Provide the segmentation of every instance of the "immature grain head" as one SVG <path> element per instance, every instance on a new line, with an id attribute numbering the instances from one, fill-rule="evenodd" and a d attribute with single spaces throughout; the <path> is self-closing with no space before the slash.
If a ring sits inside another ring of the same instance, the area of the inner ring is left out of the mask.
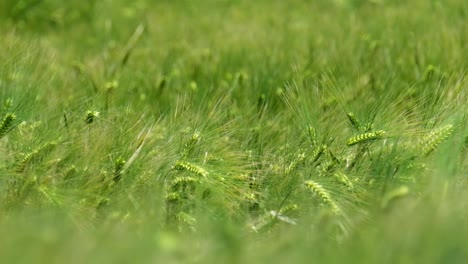
<path id="1" fill-rule="evenodd" d="M 447 125 L 445 126 L 432 131 L 431 132 L 422 142 L 421 144 L 422 154 L 423 156 L 427 156 L 433 152 L 440 144 L 452 134 L 454 129 L 452 125 Z"/>
<path id="2" fill-rule="evenodd" d="M 350 112 L 348 113 L 347 114 L 348 120 L 349 120 L 354 129 L 356 129 L 358 131 L 362 130 L 361 129 L 361 125 L 360 123 L 354 114 L 355 113 Z"/>
<path id="3" fill-rule="evenodd" d="M 197 132 L 195 132 L 187 141 L 184 145 L 184 146 L 181 152 L 180 159 L 184 159 L 188 157 L 190 155 L 194 148 L 196 144 L 200 141 L 201 137 L 201 135 Z"/>
<path id="4" fill-rule="evenodd" d="M 347 145 L 350 146 L 358 144 L 366 143 L 374 140 L 381 139 L 382 139 L 384 134 L 385 134 L 385 131 L 381 130 L 377 130 L 379 131 L 363 133 L 356 136 L 352 137 L 347 140 Z"/>
<path id="5" fill-rule="evenodd" d="M 52 141 L 47 143 L 36 149 L 35 149 L 29 153 L 25 154 L 19 161 L 17 165 L 16 171 L 19 172 L 23 172 L 26 167 L 29 164 L 33 161 L 39 159 L 45 155 L 50 151 L 57 146 L 58 143 L 56 141 Z"/>
<path id="6" fill-rule="evenodd" d="M 282 207 L 279 211 L 280 214 L 285 214 L 290 212 L 297 211 L 299 210 L 299 206 L 296 204 L 289 204 L 289 205 Z"/>
<path id="7" fill-rule="evenodd" d="M 305 185 L 307 189 L 308 189 L 318 196 L 324 203 L 331 207 L 332 211 L 336 214 L 340 214 L 341 210 L 337 203 L 332 199 L 330 194 L 329 193 L 323 186 L 316 182 L 311 180 L 307 180 L 309 181 L 304 182 Z"/>
<path id="8" fill-rule="evenodd" d="M 308 133 L 309 139 L 312 145 L 313 146 L 317 145 L 317 136 L 315 128 L 310 125 L 308 127 Z"/>
<path id="9" fill-rule="evenodd" d="M 173 167 L 173 169 L 191 172 L 192 173 L 199 176 L 206 177 L 209 175 L 208 171 L 207 171 L 201 167 L 191 163 L 183 161 L 178 161 Z"/>
<path id="10" fill-rule="evenodd" d="M 12 113 L 9 113 L 5 115 L 0 125 L 0 139 L 6 135 L 13 127 L 14 122 L 16 119 L 16 115 Z"/>
<path id="11" fill-rule="evenodd" d="M 316 162 L 322 155 L 326 149 L 326 145 L 319 145 L 321 146 L 317 146 L 314 150 L 311 155 L 311 158 L 312 162 Z"/>
<path id="12" fill-rule="evenodd" d="M 121 178 L 124 171 L 124 167 L 126 163 L 125 158 L 124 160 L 121 156 L 114 161 L 114 174 L 113 181 L 116 182 L 120 181 Z"/>
<path id="13" fill-rule="evenodd" d="M 168 193 L 165 197 L 166 201 L 169 202 L 173 202 L 177 201 L 182 198 L 181 197 L 179 192 L 172 192 Z"/>
<path id="14" fill-rule="evenodd" d="M 9 111 L 13 105 L 13 100 L 10 98 L 9 98 L 4 102 L 3 107 L 4 111 Z"/>
<path id="15" fill-rule="evenodd" d="M 171 183 L 172 187 L 174 188 L 180 185 L 185 184 L 194 183 L 199 183 L 200 181 L 200 179 L 193 177 L 176 177 Z"/>
<path id="16" fill-rule="evenodd" d="M 354 189 L 354 185 L 352 181 L 351 181 L 347 175 L 341 172 L 337 172 L 332 176 L 334 176 L 336 180 L 345 186 L 346 186 L 349 191 L 355 190 Z"/>
<path id="17" fill-rule="evenodd" d="M 290 163 L 286 168 L 285 173 L 288 174 L 295 170 L 305 159 L 306 158 L 306 154 L 304 152 L 300 152 Z"/>

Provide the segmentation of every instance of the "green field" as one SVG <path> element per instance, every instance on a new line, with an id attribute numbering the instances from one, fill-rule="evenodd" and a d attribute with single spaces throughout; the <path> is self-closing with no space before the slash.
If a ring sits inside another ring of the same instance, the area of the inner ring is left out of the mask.
<path id="1" fill-rule="evenodd" d="M 0 0 L 0 263 L 429 263 L 468 263 L 468 0 L 314 0 L 198 0 Z"/>

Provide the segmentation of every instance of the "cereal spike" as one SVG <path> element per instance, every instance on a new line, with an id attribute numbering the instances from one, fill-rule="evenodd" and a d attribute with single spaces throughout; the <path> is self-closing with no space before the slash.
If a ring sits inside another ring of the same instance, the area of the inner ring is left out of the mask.
<path id="1" fill-rule="evenodd" d="M 0 139 L 6 135 L 12 128 L 13 126 L 13 122 L 15 121 L 16 117 L 16 115 L 12 113 L 7 113 L 9 114 L 6 114 L 2 121 L 0 125 Z"/>
<path id="2" fill-rule="evenodd" d="M 354 114 L 355 113 L 350 112 L 346 114 L 348 115 L 347 116 L 350 122 L 353 127 L 354 128 L 358 131 L 362 130 L 361 129 L 361 125 L 360 122 L 359 122 Z"/>
<path id="3" fill-rule="evenodd" d="M 196 178 L 192 177 L 177 177 L 172 181 L 171 185 L 174 186 L 176 186 L 182 183 L 198 183 L 200 180 Z"/>
<path id="4" fill-rule="evenodd" d="M 53 141 L 48 143 L 47 143 L 40 147 L 25 155 L 24 156 L 19 162 L 17 166 L 17 172 L 23 172 L 26 166 L 34 160 L 40 158 L 42 155 L 56 147 L 57 143 L 58 142 Z"/>
<path id="5" fill-rule="evenodd" d="M 423 156 L 427 156 L 433 152 L 440 144 L 452 134 L 453 130 L 454 130 L 452 125 L 448 125 L 441 128 L 435 130 L 430 133 L 425 139 L 422 144 L 422 152 Z"/>
<path id="6" fill-rule="evenodd" d="M 181 153 L 181 159 L 184 159 L 188 157 L 194 148 L 195 145 L 200 141 L 201 137 L 201 136 L 199 133 L 195 132 L 184 145 L 184 146 Z"/>
<path id="7" fill-rule="evenodd" d="M 191 163 L 182 161 L 178 161 L 173 167 L 173 169 L 179 170 L 183 170 L 188 171 L 194 173 L 199 176 L 207 177 L 209 174 L 207 171 L 199 166 L 195 165 Z"/>
<path id="8" fill-rule="evenodd" d="M 316 182 L 311 180 L 309 180 L 304 183 L 307 188 L 314 193 L 319 196 L 322 201 L 330 206 L 332 210 L 335 214 L 340 214 L 341 210 L 337 204 L 331 197 L 329 193 L 323 186 Z"/>
<path id="9" fill-rule="evenodd" d="M 288 174 L 290 173 L 298 167 L 300 163 L 301 163 L 305 160 L 306 156 L 305 153 L 302 152 L 298 154 L 295 159 L 291 161 L 288 167 L 286 168 L 285 173 Z"/>
<path id="10" fill-rule="evenodd" d="M 172 193 L 168 193 L 165 197 L 166 200 L 169 201 L 176 201 L 180 199 L 181 198 L 179 193 L 177 192 L 170 192 Z"/>
<path id="11" fill-rule="evenodd" d="M 293 211 L 297 211 L 299 208 L 300 207 L 296 204 L 290 204 L 284 207 L 279 210 L 279 214 L 283 214 Z"/>
<path id="12" fill-rule="evenodd" d="M 347 175 L 341 172 L 336 172 L 334 175 L 337 180 L 348 188 L 348 190 L 352 191 L 354 189 L 354 185 L 352 181 L 351 181 Z"/>
<path id="13" fill-rule="evenodd" d="M 382 137 L 385 133 L 385 131 L 381 130 L 380 130 L 373 132 L 363 133 L 353 137 L 349 138 L 347 142 L 347 145 L 350 146 L 357 144 L 365 143 L 374 140 L 379 139 L 383 138 Z"/>
<path id="14" fill-rule="evenodd" d="M 315 128 L 310 125 L 308 127 L 308 133 L 309 139 L 312 145 L 313 146 L 317 145 L 317 136 Z"/>
<path id="15" fill-rule="evenodd" d="M 319 147 L 318 145 L 312 153 L 311 158 L 312 162 L 316 162 L 322 155 L 324 152 L 326 148 L 326 146 L 324 145 L 320 145 Z"/>
<path id="16" fill-rule="evenodd" d="M 121 156 L 114 161 L 114 174 L 113 181 L 116 182 L 120 181 L 121 178 L 124 171 L 124 169 L 126 162 Z"/>

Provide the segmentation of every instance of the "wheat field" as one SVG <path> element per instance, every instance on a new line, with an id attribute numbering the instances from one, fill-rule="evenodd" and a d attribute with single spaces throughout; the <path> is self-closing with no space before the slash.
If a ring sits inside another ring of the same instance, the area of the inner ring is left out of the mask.
<path id="1" fill-rule="evenodd" d="M 468 2 L 463 0 L 432 1 L 348 0 L 257 0 L 156 0 L 1 0 L 0 7 L 0 263 L 399 263 L 467 263 L 468 257 Z"/>

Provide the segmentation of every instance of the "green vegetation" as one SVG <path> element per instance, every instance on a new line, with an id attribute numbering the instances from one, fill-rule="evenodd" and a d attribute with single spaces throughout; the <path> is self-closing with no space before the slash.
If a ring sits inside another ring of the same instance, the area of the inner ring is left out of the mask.
<path id="1" fill-rule="evenodd" d="M 237 0 L 112 0 L 0 0 L 0 213 L 0 263 L 395 263 L 467 263 L 468 248 L 468 1 L 319 0 L 315 1 Z"/>

